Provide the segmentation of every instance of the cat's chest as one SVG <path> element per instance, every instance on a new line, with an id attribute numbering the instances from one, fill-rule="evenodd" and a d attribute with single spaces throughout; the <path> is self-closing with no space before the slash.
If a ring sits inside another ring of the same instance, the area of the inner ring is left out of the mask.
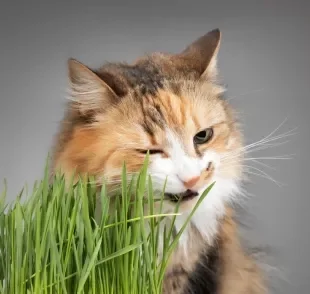
<path id="1" fill-rule="evenodd" d="M 188 294 L 192 293 L 199 294 L 214 294 L 218 293 L 219 285 L 220 257 L 220 249 L 218 244 L 211 247 L 205 244 L 200 244 L 197 242 L 197 246 L 188 252 L 176 251 L 172 257 L 170 265 L 166 273 L 163 290 L 163 294 Z"/>

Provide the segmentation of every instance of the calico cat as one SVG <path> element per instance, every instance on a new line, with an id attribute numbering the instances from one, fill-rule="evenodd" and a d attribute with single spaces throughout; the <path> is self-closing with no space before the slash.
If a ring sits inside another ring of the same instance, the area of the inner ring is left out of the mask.
<path id="1" fill-rule="evenodd" d="M 176 54 L 161 53 L 157 52 L 140 58 L 132 64 L 122 63 L 108 63 L 96 69 L 91 69 L 74 59 L 69 59 L 68 64 L 71 95 L 65 116 L 56 139 L 53 158 L 53 170 L 59 169 L 68 177 L 74 172 L 95 176 L 99 180 L 104 177 L 112 186 L 119 185 L 123 161 L 125 161 L 129 175 L 140 170 L 148 150 L 150 154 L 149 172 L 152 176 L 154 191 L 162 191 L 167 176 L 165 211 L 173 211 L 175 203 L 171 197 L 177 195 L 182 198 L 180 209 L 182 213 L 176 220 L 176 230 L 183 225 L 184 221 L 204 190 L 215 180 L 212 190 L 199 207 L 181 238 L 177 248 L 173 254 L 166 273 L 163 294 L 185 294 L 189 293 L 202 294 L 267 294 L 263 275 L 252 258 L 245 253 L 238 238 L 238 233 L 231 204 L 238 196 L 243 175 L 242 163 L 243 157 L 243 137 L 233 109 L 223 97 L 224 89 L 218 81 L 217 58 L 221 36 L 220 30 L 216 29 L 199 38 L 181 52 Z"/>

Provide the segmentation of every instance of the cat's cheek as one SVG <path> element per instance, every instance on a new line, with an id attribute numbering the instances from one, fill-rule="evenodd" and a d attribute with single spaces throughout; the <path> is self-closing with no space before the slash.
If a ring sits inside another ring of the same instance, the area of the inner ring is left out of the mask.
<path id="1" fill-rule="evenodd" d="M 155 173 L 171 174 L 175 172 L 175 169 L 172 160 L 169 158 L 165 158 L 158 156 L 154 156 L 153 160 L 152 158 L 149 167 L 149 171 Z"/>
<path id="2" fill-rule="evenodd" d="M 184 188 L 182 183 L 176 175 L 176 169 L 171 159 L 169 158 L 164 158 L 158 157 L 159 158 L 153 157 L 149 165 L 148 171 L 152 179 L 153 187 L 154 189 L 162 192 L 165 185 L 165 191 L 171 193 L 178 193 L 183 192 Z"/>

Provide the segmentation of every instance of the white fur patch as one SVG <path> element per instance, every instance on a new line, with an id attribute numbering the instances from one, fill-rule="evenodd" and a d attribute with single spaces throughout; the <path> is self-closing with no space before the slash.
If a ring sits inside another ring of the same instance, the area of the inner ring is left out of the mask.
<path id="1" fill-rule="evenodd" d="M 191 179 L 191 178 L 199 176 L 201 174 L 202 170 L 206 168 L 208 164 L 208 157 L 204 157 L 202 160 L 198 158 L 193 157 L 189 157 L 186 153 L 178 137 L 168 130 L 167 132 L 167 139 L 169 143 L 170 148 L 168 148 L 169 158 L 163 158 L 160 156 L 154 157 L 149 169 L 150 174 L 151 174 L 154 181 L 154 189 L 162 191 L 165 182 L 167 177 L 168 177 L 166 189 L 166 192 L 173 193 L 180 193 L 187 189 L 186 188 L 183 183 Z"/>
<path id="2" fill-rule="evenodd" d="M 159 155 L 153 157 L 149 170 L 152 177 L 154 190 L 161 191 L 167 179 L 165 192 L 172 193 L 179 193 L 183 192 L 187 189 L 182 183 L 196 176 L 199 176 L 203 170 L 207 168 L 209 162 L 212 162 L 215 171 L 210 182 L 198 190 L 200 196 L 211 183 L 216 182 L 212 189 L 200 205 L 192 217 L 191 222 L 199 231 L 206 241 L 211 242 L 217 232 L 218 226 L 218 219 L 224 215 L 225 204 L 231 200 L 235 194 L 239 192 L 239 182 L 235 179 L 221 177 L 220 170 L 221 164 L 220 155 L 213 151 L 207 151 L 202 158 L 189 157 L 184 150 L 183 146 L 176 135 L 168 131 L 167 139 L 170 145 L 169 158 L 163 158 Z M 177 216 L 175 224 L 176 230 L 179 231 L 190 214 L 190 210 L 182 211 L 182 215 Z M 186 248 L 188 235 L 185 229 L 182 235 L 179 243 L 181 247 Z M 175 206 L 172 202 L 167 201 L 164 212 L 172 212 Z"/>
<path id="3" fill-rule="evenodd" d="M 224 215 L 225 211 L 225 203 L 229 202 L 236 193 L 238 193 L 239 188 L 237 183 L 233 180 L 229 179 L 223 179 L 214 177 L 214 179 L 210 184 L 215 181 L 215 184 L 208 194 L 197 209 L 192 217 L 191 222 L 198 230 L 205 239 L 210 243 L 211 243 L 214 237 L 217 232 L 218 226 L 218 220 Z M 180 230 L 191 212 L 185 212 L 181 216 L 177 216 L 176 225 L 177 230 Z M 180 246 L 186 247 L 187 239 L 187 234 L 186 229 L 181 237 L 180 242 Z M 204 189 L 199 190 L 200 196 L 208 186 L 207 184 Z"/>

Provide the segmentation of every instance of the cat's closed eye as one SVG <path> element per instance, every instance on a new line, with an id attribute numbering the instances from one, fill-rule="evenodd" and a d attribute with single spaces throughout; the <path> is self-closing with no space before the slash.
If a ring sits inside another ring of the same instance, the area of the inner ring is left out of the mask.
<path id="1" fill-rule="evenodd" d="M 199 132 L 194 136 L 193 140 L 196 145 L 203 144 L 204 144 L 208 142 L 212 139 L 214 133 L 212 128 L 208 128 Z"/>
<path id="2" fill-rule="evenodd" d="M 164 152 L 163 150 L 159 149 L 137 149 L 138 152 L 142 154 L 147 154 L 149 152 L 150 155 L 161 154 L 165 153 Z"/>

